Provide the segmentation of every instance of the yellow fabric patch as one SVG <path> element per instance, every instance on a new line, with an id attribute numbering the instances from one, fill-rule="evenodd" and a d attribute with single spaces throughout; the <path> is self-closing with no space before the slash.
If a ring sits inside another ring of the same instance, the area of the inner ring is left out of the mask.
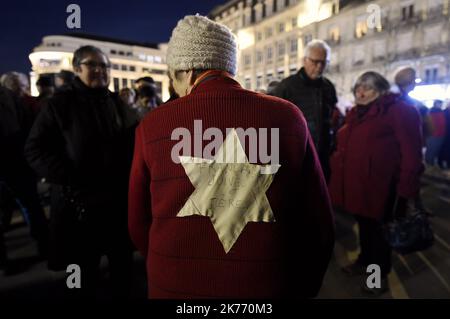
<path id="1" fill-rule="evenodd" d="M 176 217 L 185 217 L 194 215 L 209 216 L 226 253 L 230 251 L 248 222 L 276 222 L 273 213 L 265 193 L 273 181 L 273 177 L 280 166 L 279 164 L 262 166 L 249 163 L 235 130 L 233 128 L 216 154 L 215 160 L 181 156 L 180 161 L 195 189 Z"/>

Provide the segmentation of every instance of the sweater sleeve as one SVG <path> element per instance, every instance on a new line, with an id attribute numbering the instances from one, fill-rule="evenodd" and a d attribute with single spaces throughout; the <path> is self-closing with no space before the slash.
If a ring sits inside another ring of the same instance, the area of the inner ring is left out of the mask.
<path id="1" fill-rule="evenodd" d="M 151 209 L 150 186 L 150 173 L 144 158 L 143 127 L 141 124 L 136 130 L 135 146 L 132 166 L 130 175 L 129 188 L 128 226 L 131 238 L 138 251 L 145 257 L 147 256 L 148 244 L 148 234 L 151 224 Z"/>
<path id="2" fill-rule="evenodd" d="M 393 109 L 394 133 L 398 141 L 400 148 L 401 159 L 400 168 L 400 174 L 399 181 L 397 185 L 397 189 L 398 195 L 407 198 L 413 198 L 418 195 L 420 187 L 420 177 L 424 168 L 422 160 L 422 137 L 420 116 L 418 112 L 415 108 L 405 104 L 398 104 Z"/>

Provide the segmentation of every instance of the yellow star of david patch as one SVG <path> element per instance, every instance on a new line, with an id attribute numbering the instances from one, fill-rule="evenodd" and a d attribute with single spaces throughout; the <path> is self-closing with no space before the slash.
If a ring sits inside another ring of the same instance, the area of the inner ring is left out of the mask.
<path id="1" fill-rule="evenodd" d="M 195 190 L 188 199 L 176 217 L 185 217 L 194 215 L 209 216 L 226 253 L 230 251 L 248 222 L 276 222 L 273 213 L 265 193 L 271 184 L 274 176 L 280 165 L 258 165 L 249 163 L 236 131 L 232 129 L 213 159 L 207 159 L 184 156 L 180 156 L 180 161 Z"/>

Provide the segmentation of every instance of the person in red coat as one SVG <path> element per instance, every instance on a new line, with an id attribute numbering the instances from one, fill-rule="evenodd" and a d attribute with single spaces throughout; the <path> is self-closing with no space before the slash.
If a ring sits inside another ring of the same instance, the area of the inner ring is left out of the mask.
<path id="1" fill-rule="evenodd" d="M 330 200 L 318 158 L 303 116 L 296 106 L 285 100 L 245 90 L 232 78 L 236 71 L 236 40 L 229 29 L 203 16 L 185 16 L 174 30 L 169 43 L 167 61 L 174 90 L 180 97 L 157 108 L 144 118 L 136 130 L 136 143 L 129 188 L 129 230 L 135 246 L 146 259 L 149 298 L 179 299 L 186 298 L 246 298 L 313 297 L 318 293 L 331 256 L 334 242 L 334 227 Z M 257 132 L 259 152 L 266 137 L 270 135 L 272 155 L 278 152 L 279 159 L 272 158 L 269 164 L 259 157 L 252 160 L 252 140 L 245 145 L 237 133 L 240 129 Z M 181 141 L 177 140 L 180 132 L 188 137 L 188 147 L 175 151 Z M 218 144 L 213 156 L 205 155 L 210 142 Z M 229 154 L 235 154 L 241 161 L 231 160 Z M 207 137 L 207 132 L 214 132 L 215 139 Z M 191 155 L 191 144 L 194 149 L 195 160 Z"/>
<path id="2" fill-rule="evenodd" d="M 389 92 L 390 84 L 377 72 L 366 72 L 357 79 L 354 89 L 356 105 L 347 115 L 345 124 L 337 133 L 337 148 L 331 159 L 332 172 L 329 187 L 333 205 L 338 208 L 354 215 L 359 226 L 360 255 L 355 263 L 343 269 L 347 273 L 352 274 L 365 273 L 368 264 L 377 264 L 381 267 L 382 289 L 386 288 L 387 282 L 386 278 L 391 269 L 391 249 L 382 234 L 382 224 L 391 218 L 393 213 L 404 213 L 408 199 L 413 199 L 418 196 L 420 184 L 419 179 L 423 169 L 421 149 L 421 121 L 418 111 L 412 106 L 403 102 L 400 96 Z"/>

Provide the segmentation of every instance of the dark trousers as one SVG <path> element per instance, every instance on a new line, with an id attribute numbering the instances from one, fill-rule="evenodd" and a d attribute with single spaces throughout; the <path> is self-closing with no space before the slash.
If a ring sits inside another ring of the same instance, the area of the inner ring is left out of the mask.
<path id="1" fill-rule="evenodd" d="M 391 270 L 391 259 L 392 252 L 391 248 L 383 236 L 382 227 L 382 222 L 375 219 L 359 216 L 354 216 L 359 226 L 359 238 L 360 248 L 361 250 L 357 262 L 365 266 L 372 264 L 380 265 L 382 278 L 383 277 L 387 276 Z"/>
<path id="2" fill-rule="evenodd" d="M 73 259 L 80 266 L 81 272 L 81 288 L 78 292 L 85 298 L 93 298 L 98 299 L 99 288 L 105 288 L 100 284 L 101 274 L 100 269 L 101 257 L 107 256 L 109 279 L 106 283 L 108 287 L 108 297 L 119 298 L 126 298 L 130 296 L 132 274 L 133 258 L 133 252 L 131 243 L 127 232 L 123 231 L 122 227 L 118 227 L 109 232 L 100 226 L 91 226 L 86 226 L 83 231 L 85 236 L 79 237 L 79 243 Z"/>
<path id="3" fill-rule="evenodd" d="M 112 294 L 112 298 L 126 298 L 130 296 L 132 265 L 132 253 L 131 249 L 112 249 L 105 253 L 108 260 L 109 280 L 110 289 L 108 289 Z M 85 298 L 94 298 L 98 299 L 98 291 L 100 279 L 100 267 L 99 269 L 102 254 L 95 252 L 86 253 L 79 262 L 81 273 L 81 286 L 80 293 Z"/>
<path id="4" fill-rule="evenodd" d="M 37 184 L 33 174 L 28 173 L 28 169 L 24 167 L 22 171 L 16 171 L 14 170 L 8 174 L 4 173 L 0 178 L 0 182 L 4 183 L 4 187 L 8 187 L 14 197 L 18 199 L 23 207 L 26 211 L 30 229 L 30 234 L 44 250 L 47 244 L 48 238 L 48 225 L 43 208 L 42 208 L 37 191 Z"/>

